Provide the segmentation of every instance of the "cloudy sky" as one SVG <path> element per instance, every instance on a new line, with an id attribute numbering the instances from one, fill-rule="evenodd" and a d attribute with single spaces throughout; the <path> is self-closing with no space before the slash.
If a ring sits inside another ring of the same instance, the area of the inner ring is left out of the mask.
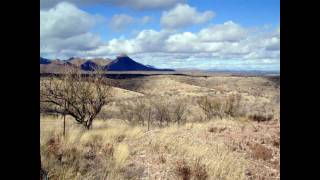
<path id="1" fill-rule="evenodd" d="M 101 57 L 114 59 L 120 53 L 125 53 L 138 62 L 162 68 L 183 68 L 245 70 L 271 70 L 279 71 L 280 63 L 280 0 L 144 0 L 69 0 L 65 1 L 57 0 L 40 0 L 40 56 L 51 59 L 55 58 L 66 59 L 73 57 L 93 58 Z"/>

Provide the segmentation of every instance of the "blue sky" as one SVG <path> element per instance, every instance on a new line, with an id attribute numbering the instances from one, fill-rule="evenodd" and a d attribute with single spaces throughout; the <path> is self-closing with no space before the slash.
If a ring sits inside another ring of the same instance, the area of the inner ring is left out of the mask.
<path id="1" fill-rule="evenodd" d="M 274 0 L 161 0 L 156 0 L 152 3 L 146 0 L 90 0 L 71 0 L 67 1 L 53 0 L 42 0 L 40 11 L 40 55 L 49 58 L 66 58 L 73 56 L 88 58 L 100 57 L 115 58 L 117 54 L 124 52 L 137 61 L 159 67 L 170 68 L 195 68 L 204 69 L 217 68 L 228 69 L 279 70 L 280 65 L 280 0 Z"/>
<path id="2" fill-rule="evenodd" d="M 246 27 L 261 27 L 268 26 L 269 29 L 274 29 L 279 26 L 280 18 L 280 4 L 279 0 L 201 0 L 190 0 L 186 2 L 191 6 L 196 7 L 199 11 L 212 10 L 217 14 L 215 18 L 204 24 L 199 25 L 185 28 L 185 30 L 189 31 L 194 32 L 204 27 L 209 24 L 217 24 L 225 22 L 231 20 L 240 24 Z M 124 7 L 119 7 L 107 6 L 96 4 L 98 5 L 86 6 L 82 7 L 82 9 L 92 14 L 99 14 L 105 17 L 109 18 L 116 14 L 124 13 L 125 14 L 129 14 L 135 17 L 151 16 L 156 19 L 160 19 L 162 10 L 141 10 L 139 11 Z M 132 29 L 128 29 L 124 31 L 120 32 L 107 31 L 104 27 L 98 26 L 93 31 L 101 34 L 105 40 L 118 37 L 120 35 L 130 36 Z M 161 28 L 159 23 L 156 21 L 155 21 L 143 26 L 131 27 L 138 30 L 147 29 L 154 29 L 158 30 Z"/>

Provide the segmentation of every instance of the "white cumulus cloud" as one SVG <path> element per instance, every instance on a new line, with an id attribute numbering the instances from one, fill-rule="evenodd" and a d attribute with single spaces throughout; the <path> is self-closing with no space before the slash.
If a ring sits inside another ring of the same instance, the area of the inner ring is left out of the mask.
<path id="1" fill-rule="evenodd" d="M 120 37 L 105 41 L 102 40 L 99 35 L 91 32 L 94 26 L 101 21 L 101 17 L 87 13 L 71 3 L 63 2 L 51 8 L 40 10 L 40 55 L 49 58 L 60 58 L 64 59 L 72 56 L 85 57 L 113 57 L 120 53 L 126 53 L 134 59 L 143 63 L 165 68 L 187 67 L 200 68 L 222 68 L 227 67 L 273 69 L 279 68 L 280 54 L 280 26 L 271 32 L 255 32 L 232 21 L 228 21 L 224 23 L 212 25 L 205 27 L 196 32 L 187 32 L 180 29 L 181 27 L 208 22 L 215 14 L 211 11 L 199 12 L 194 8 L 186 4 L 179 4 L 172 9 L 163 13 L 161 19 L 161 24 L 164 28 L 159 30 L 151 29 L 146 29 L 138 31 L 130 38 Z M 116 14 L 109 20 L 109 26 L 114 30 L 119 30 L 124 29 L 128 26 L 138 24 L 142 25 L 151 21 L 151 16 L 133 17 L 126 14 Z M 140 3 L 145 1 L 139 0 Z"/>
<path id="2" fill-rule="evenodd" d="M 237 24 L 233 22 L 227 22 L 222 24 L 211 27 L 204 28 L 198 32 L 179 32 L 171 30 L 162 30 L 158 31 L 151 29 L 142 31 L 134 37 L 130 39 L 113 39 L 100 49 L 100 55 L 115 55 L 124 52 L 141 62 L 141 63 L 155 65 L 159 67 L 182 67 L 205 68 L 215 67 L 220 69 L 231 67 L 243 68 L 276 70 L 279 68 L 280 54 L 279 48 L 280 44 L 277 31 L 264 33 L 253 33 Z M 216 28 L 220 30 L 207 34 L 204 39 L 203 32 Z M 221 34 L 221 27 L 225 27 L 227 32 Z"/>
<path id="3" fill-rule="evenodd" d="M 149 16 L 144 16 L 140 18 L 136 17 L 133 17 L 126 14 L 117 14 L 113 15 L 109 22 L 109 27 L 114 31 L 119 31 L 117 32 L 124 30 L 130 26 L 134 24 L 139 24 L 144 25 L 150 22 L 153 19 Z"/>
<path id="4" fill-rule="evenodd" d="M 178 4 L 172 9 L 168 11 L 164 11 L 161 17 L 161 25 L 165 28 L 172 28 L 170 29 L 180 28 L 195 24 L 199 24 L 204 23 L 210 20 L 214 17 L 215 13 L 212 11 L 198 12 L 196 8 L 192 7 L 187 4 Z"/>
<path id="5" fill-rule="evenodd" d="M 62 2 L 55 7 L 51 9 L 47 10 L 40 10 L 40 37 L 57 37 L 64 38 L 88 32 L 96 23 L 98 17 L 94 16 L 79 9 L 71 3 Z"/>
<path id="6" fill-rule="evenodd" d="M 90 32 L 91 28 L 100 20 L 100 17 L 89 14 L 79 9 L 75 6 L 69 3 L 63 2 L 58 4 L 55 7 L 48 10 L 40 10 L 40 50 L 41 54 L 45 55 L 58 56 L 66 56 L 72 53 L 77 53 L 92 50 L 96 48 L 102 44 L 100 37 Z"/>
<path id="7" fill-rule="evenodd" d="M 40 8 L 43 9 L 48 9 L 53 7 L 57 4 L 61 2 L 69 2 L 78 5 L 78 6 L 95 5 L 99 4 L 100 5 L 111 6 L 109 5 L 116 6 L 127 7 L 133 9 L 141 10 L 152 9 L 166 8 L 171 7 L 180 2 L 185 2 L 185 0 L 41 0 L 40 3 Z"/>
<path id="8" fill-rule="evenodd" d="M 216 25 L 203 29 L 199 32 L 199 37 L 201 40 L 210 42 L 211 41 L 228 41 L 233 42 L 238 41 L 246 37 L 247 31 L 245 28 L 243 28 L 239 25 L 231 21 L 228 21 L 223 24 L 217 25 Z"/>
<path id="9" fill-rule="evenodd" d="M 117 14 L 112 17 L 110 22 L 109 25 L 111 28 L 112 29 L 116 31 L 120 31 L 124 29 L 126 27 L 133 23 L 134 23 L 134 18 L 128 15 L 124 14 Z"/>

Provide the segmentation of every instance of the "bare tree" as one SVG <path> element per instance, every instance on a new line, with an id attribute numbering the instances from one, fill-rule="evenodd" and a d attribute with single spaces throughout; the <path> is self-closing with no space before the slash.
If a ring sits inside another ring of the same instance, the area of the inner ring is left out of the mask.
<path id="1" fill-rule="evenodd" d="M 207 119 L 210 119 L 214 117 L 215 116 L 219 116 L 221 118 L 223 114 L 223 105 L 220 99 L 216 98 L 217 99 L 211 98 L 210 98 L 207 96 L 201 96 L 197 101 L 198 106 L 203 110 L 205 114 Z"/>
<path id="2" fill-rule="evenodd" d="M 242 98 L 240 94 L 233 94 L 229 95 L 226 99 L 225 103 L 224 112 L 225 114 L 233 117 L 241 116 L 242 112 L 241 111 L 240 104 L 241 98 Z"/>
<path id="3" fill-rule="evenodd" d="M 162 98 L 162 97 L 155 99 L 149 96 L 145 97 L 141 97 L 133 99 L 129 102 L 124 103 L 120 103 L 120 112 L 122 117 L 127 121 L 132 124 L 141 124 L 143 127 L 146 123 L 149 131 L 151 125 L 155 123 L 162 127 L 165 122 L 168 126 L 170 122 L 174 122 L 180 124 L 184 123 L 186 121 L 187 109 L 186 103 L 182 99 L 175 102 L 177 103 L 172 104 Z"/>
<path id="4" fill-rule="evenodd" d="M 130 123 L 132 124 L 139 123 L 144 126 L 146 121 L 147 121 L 148 129 L 149 131 L 151 121 L 153 116 L 153 108 L 148 98 L 135 98 L 128 102 L 124 103 L 120 103 L 120 112 L 122 117 Z"/>
<path id="5" fill-rule="evenodd" d="M 140 99 L 136 99 L 135 106 L 134 105 L 134 110 L 136 118 L 136 120 L 144 126 L 145 122 L 145 120 L 147 117 L 146 111 L 147 109 L 147 104 L 145 100 Z"/>
<path id="6" fill-rule="evenodd" d="M 181 99 L 179 101 L 178 99 L 174 105 L 173 107 L 172 105 L 172 118 L 174 122 L 178 123 L 178 125 L 179 125 L 185 122 L 186 121 L 187 109 L 187 104 Z"/>
<path id="7" fill-rule="evenodd" d="M 154 101 L 153 103 L 154 111 L 155 120 L 158 122 L 160 127 L 162 127 L 164 121 L 167 125 L 168 126 L 171 119 L 169 108 L 169 103 L 163 99 L 161 97 L 158 101 Z"/>
<path id="8" fill-rule="evenodd" d="M 57 77 L 52 76 L 46 79 L 40 81 L 40 100 L 42 111 L 48 111 L 59 114 L 64 114 L 72 116 L 76 122 L 83 125 L 89 130 L 92 125 L 93 121 L 97 115 L 101 110 L 103 106 L 110 102 L 111 93 L 111 89 L 110 82 L 105 78 L 102 70 L 98 69 L 92 73 L 88 74 L 84 74 L 79 70 L 75 68 L 68 68 L 64 73 Z"/>
<path id="9" fill-rule="evenodd" d="M 145 121 L 147 121 L 147 125 L 148 131 L 150 130 L 150 126 L 152 122 L 152 119 L 154 115 L 154 109 L 151 102 L 151 97 L 147 97 L 149 96 L 146 97 L 142 99 L 138 99 L 138 101 L 136 103 L 136 115 L 138 119 L 142 124 L 143 126 L 145 123 Z"/>
<path id="10" fill-rule="evenodd" d="M 152 122 L 153 110 L 152 106 L 149 104 L 150 105 L 146 107 L 146 112 L 145 110 L 147 119 L 147 124 L 148 132 L 150 130 L 150 126 Z"/>
<path id="11" fill-rule="evenodd" d="M 121 102 L 120 100 L 119 104 L 120 110 L 120 115 L 121 115 L 123 119 L 132 124 L 134 123 L 135 109 L 135 107 L 133 103 L 129 101 L 125 102 Z"/>

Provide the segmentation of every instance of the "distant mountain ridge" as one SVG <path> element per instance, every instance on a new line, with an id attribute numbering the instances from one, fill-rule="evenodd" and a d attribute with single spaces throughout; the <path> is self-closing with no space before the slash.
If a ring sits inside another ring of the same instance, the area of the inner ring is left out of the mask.
<path id="1" fill-rule="evenodd" d="M 48 59 L 47 59 L 40 57 L 40 64 L 50 64 L 52 62 Z"/>
<path id="2" fill-rule="evenodd" d="M 120 55 L 122 56 L 118 56 L 115 60 L 98 58 L 94 59 L 84 59 L 72 57 L 67 60 L 51 60 L 44 58 L 40 57 L 40 72 L 43 73 L 55 73 L 59 72 L 65 68 L 71 67 L 72 66 L 78 68 L 79 68 L 84 71 L 92 71 L 97 68 L 99 68 L 103 69 L 107 71 L 175 71 L 171 69 L 159 69 L 149 65 L 144 65 L 133 60 L 129 57 L 125 55 Z"/>
<path id="3" fill-rule="evenodd" d="M 168 69 L 158 69 L 154 67 L 144 65 L 133 60 L 129 57 L 125 55 L 120 55 L 122 56 L 118 56 L 116 59 L 106 66 L 105 65 L 105 70 L 110 71 L 172 71 L 174 70 Z"/>
<path id="4" fill-rule="evenodd" d="M 87 61 L 82 64 L 80 65 L 82 66 L 80 66 L 82 70 L 89 71 L 95 71 L 93 70 L 100 68 L 98 67 L 102 67 L 101 66 L 94 62 L 90 60 Z"/>

